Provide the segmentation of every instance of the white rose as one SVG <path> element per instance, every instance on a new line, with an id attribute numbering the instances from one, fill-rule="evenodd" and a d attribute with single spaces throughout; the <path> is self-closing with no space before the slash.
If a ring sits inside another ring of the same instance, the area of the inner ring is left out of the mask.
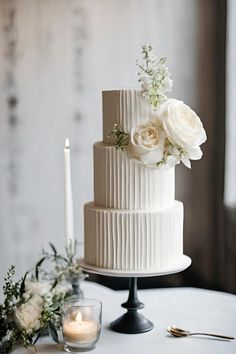
<path id="1" fill-rule="evenodd" d="M 41 315 L 42 307 L 34 304 L 26 303 L 25 303 L 16 308 L 15 313 L 16 322 L 20 328 L 26 329 L 30 331 L 37 330 L 40 328 L 40 319 Z"/>
<path id="2" fill-rule="evenodd" d="M 34 295 L 28 300 L 28 304 L 32 304 L 31 305 L 40 307 L 42 306 L 44 301 L 43 302 L 43 298 L 40 295 L 36 294 Z"/>
<path id="3" fill-rule="evenodd" d="M 35 294 L 42 296 L 46 295 L 50 290 L 51 286 L 48 282 L 34 282 L 26 281 L 25 284 L 25 291 L 26 293 L 30 293 L 32 295 L 37 295 Z"/>
<path id="4" fill-rule="evenodd" d="M 190 163 L 188 159 L 196 160 L 201 158 L 202 152 L 199 146 L 206 141 L 206 133 L 203 127 L 202 123 L 200 119 L 192 109 L 181 101 L 174 99 L 169 99 L 163 103 L 158 110 L 158 114 L 162 122 L 165 133 L 170 142 L 175 146 L 183 150 L 184 154 L 183 155 L 182 162 L 186 164 L 190 168 Z"/>
<path id="5" fill-rule="evenodd" d="M 164 149 L 165 135 L 161 127 L 161 122 L 157 119 L 151 120 L 137 126 L 131 130 L 130 138 L 130 142 L 126 149 L 129 156 L 134 159 L 138 161 L 144 165 L 151 167 L 155 167 L 157 163 L 163 159 L 163 153 Z"/>

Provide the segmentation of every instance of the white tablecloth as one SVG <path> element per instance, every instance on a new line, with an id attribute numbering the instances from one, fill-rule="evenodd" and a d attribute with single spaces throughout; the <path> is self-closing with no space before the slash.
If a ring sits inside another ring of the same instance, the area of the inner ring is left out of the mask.
<path id="1" fill-rule="evenodd" d="M 200 354 L 236 354 L 236 340 L 230 342 L 202 337 L 174 338 L 167 333 L 166 328 L 170 325 L 174 324 L 182 328 L 197 331 L 202 331 L 222 334 L 236 336 L 236 296 L 230 294 L 194 288 L 179 288 L 157 289 L 139 290 L 138 292 L 140 301 L 144 302 L 145 308 L 140 312 L 153 322 L 155 327 L 152 331 L 142 334 L 133 335 L 129 334 L 122 334 L 114 332 L 109 329 L 109 323 L 125 312 L 125 309 L 121 308 L 120 304 L 127 300 L 128 291 L 115 291 L 94 283 L 84 282 L 83 289 L 86 297 L 101 299 L 103 303 L 103 322 L 101 336 L 96 348 L 92 353 L 97 354 L 158 354 L 156 353 L 165 354 Z M 63 346 L 54 344 L 46 337 L 39 340 L 37 344 L 37 353 L 63 353 Z M 36 353 L 33 349 L 26 349 L 19 347 L 13 352 L 20 354 Z"/>

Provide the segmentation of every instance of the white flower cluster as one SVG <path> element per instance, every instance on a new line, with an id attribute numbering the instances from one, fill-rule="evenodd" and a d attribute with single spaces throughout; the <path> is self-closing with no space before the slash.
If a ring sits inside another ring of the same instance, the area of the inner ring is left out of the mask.
<path id="1" fill-rule="evenodd" d="M 126 148 L 128 155 L 142 164 L 151 167 L 172 167 L 182 161 L 188 168 L 191 168 L 190 160 L 196 160 L 201 158 L 202 154 L 200 145 L 206 141 L 206 133 L 200 119 L 192 109 L 181 101 L 174 99 L 168 99 L 154 112 L 151 120 L 137 126 L 132 129 L 130 135 L 130 141 Z"/>
<path id="2" fill-rule="evenodd" d="M 63 293 L 64 295 L 68 289 L 58 285 L 51 291 L 51 287 L 50 283 L 46 282 L 37 282 L 25 281 L 25 291 L 23 295 L 24 302 L 18 305 L 15 310 L 15 319 L 17 324 L 19 328 L 24 329 L 30 332 L 38 330 L 40 327 L 41 314 L 44 308 L 52 305 L 52 299 L 55 294 L 59 295 Z"/>
<path id="3" fill-rule="evenodd" d="M 19 326 L 21 329 L 25 329 L 31 332 L 31 331 L 35 331 L 39 329 L 40 327 L 40 322 L 41 314 L 43 307 L 43 298 L 39 295 L 33 295 L 27 302 L 22 304 L 17 307 L 15 311 L 15 315 L 16 321 Z"/>
<path id="4" fill-rule="evenodd" d="M 149 101 L 151 105 L 154 110 L 168 98 L 164 93 L 171 91 L 172 85 L 172 81 L 170 78 L 170 73 L 166 65 L 166 57 L 160 57 L 159 61 L 153 50 L 151 45 L 144 45 L 142 48 L 142 52 L 144 61 L 144 65 L 137 63 L 139 70 L 139 82 L 141 83 L 142 93 L 145 98 Z"/>

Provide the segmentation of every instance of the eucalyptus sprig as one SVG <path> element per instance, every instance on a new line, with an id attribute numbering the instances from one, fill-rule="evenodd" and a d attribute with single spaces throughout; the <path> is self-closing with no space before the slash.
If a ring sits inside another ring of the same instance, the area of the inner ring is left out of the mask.
<path id="1" fill-rule="evenodd" d="M 62 281 L 71 277 L 78 277 L 78 278 L 83 276 L 83 272 L 80 266 L 79 260 L 76 255 L 77 251 L 77 247 L 78 245 L 76 241 L 73 246 L 71 245 L 67 246 L 65 255 L 58 253 L 57 248 L 51 243 L 49 243 L 52 252 L 45 251 L 44 248 L 42 253 L 43 257 L 41 259 L 42 263 L 40 263 L 40 268 L 36 264 L 35 272 L 37 276 L 41 275 L 44 278 L 48 278 L 53 279 L 54 283 L 58 283 Z M 42 266 L 45 261 L 50 261 L 53 269 L 48 270 Z M 37 271 L 38 268 L 38 273 Z"/>
<path id="2" fill-rule="evenodd" d="M 125 146 L 126 146 L 129 144 L 130 140 L 130 134 L 125 132 L 122 128 L 121 126 L 120 126 L 116 123 L 114 123 L 112 132 L 111 133 L 109 136 L 109 137 L 113 137 L 115 141 L 115 144 L 114 144 L 117 149 L 119 149 L 123 150 Z"/>
<path id="3" fill-rule="evenodd" d="M 171 91 L 172 84 L 172 80 L 170 78 L 170 74 L 166 65 L 167 58 L 162 56 L 159 60 L 156 56 L 151 45 L 142 45 L 142 52 L 143 62 L 141 65 L 137 60 L 137 65 L 139 69 L 138 76 L 139 74 L 139 81 L 142 87 L 144 97 L 148 99 L 151 105 L 154 110 L 167 99 L 165 92 Z"/>

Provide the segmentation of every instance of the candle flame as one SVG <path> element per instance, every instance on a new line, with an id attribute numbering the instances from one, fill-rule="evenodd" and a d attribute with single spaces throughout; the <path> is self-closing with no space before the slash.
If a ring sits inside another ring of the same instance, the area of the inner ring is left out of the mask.
<path id="1" fill-rule="evenodd" d="M 80 311 L 79 310 L 75 318 L 75 321 L 79 322 L 81 325 L 82 321 L 82 315 Z"/>
<path id="2" fill-rule="evenodd" d="M 70 144 L 69 145 L 69 140 L 70 139 L 66 138 L 65 143 L 65 148 L 69 148 Z"/>

